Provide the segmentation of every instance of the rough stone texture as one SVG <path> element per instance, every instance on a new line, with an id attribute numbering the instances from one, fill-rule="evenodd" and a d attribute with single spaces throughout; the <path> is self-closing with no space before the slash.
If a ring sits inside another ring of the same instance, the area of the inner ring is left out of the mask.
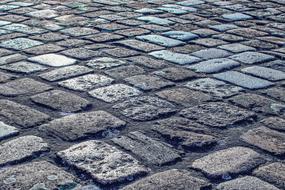
<path id="1" fill-rule="evenodd" d="M 139 163 L 135 158 L 108 144 L 107 143 L 93 140 L 94 141 L 88 141 L 74 145 L 67 149 L 63 151 L 56 153 L 60 158 L 68 164 L 74 166 L 79 169 L 89 174 L 97 181 L 102 184 L 110 184 L 122 181 L 126 181 L 134 176 L 148 173 L 148 169 Z"/>
<path id="2" fill-rule="evenodd" d="M 181 111 L 180 115 L 189 119 L 193 119 L 199 123 L 200 123 L 213 127 L 223 128 L 234 125 L 240 122 L 245 121 L 255 116 L 256 115 L 252 112 L 244 110 L 226 103 L 222 103 L 216 102 L 218 103 L 213 103 L 203 104 L 193 107 L 187 108 Z"/>
<path id="3" fill-rule="evenodd" d="M 69 58 L 65 56 L 56 54 L 47 54 L 38 56 L 30 58 L 29 59 L 29 60 L 35 62 L 45 65 L 55 67 L 65 66 L 70 65 L 75 63 L 76 61 L 75 59 Z"/>
<path id="4" fill-rule="evenodd" d="M 88 137 L 89 136 L 99 134 L 105 131 L 110 130 L 116 130 L 122 127 L 126 124 L 125 122 L 108 113 L 104 111 L 95 111 L 91 112 L 81 113 L 69 115 L 58 119 L 56 119 L 47 124 L 40 126 L 41 130 L 44 130 L 56 135 L 57 135 L 66 140 L 75 140 Z"/>
<path id="5" fill-rule="evenodd" d="M 53 109 L 56 110 L 64 112 L 76 112 L 84 109 L 88 106 L 90 106 L 90 102 L 85 99 L 82 98 L 73 94 L 58 90 L 52 90 L 54 91 L 45 92 L 31 97 L 32 101 L 33 101 L 41 105 L 43 105 Z"/>
<path id="6" fill-rule="evenodd" d="M 127 117 L 129 117 L 134 120 L 140 121 L 144 121 L 156 119 L 169 114 L 172 113 L 176 112 L 176 109 L 174 105 L 168 102 L 158 98 L 154 97 L 147 96 L 143 96 L 143 97 L 132 98 L 121 103 L 119 103 L 113 106 L 113 108 L 118 110 L 119 112 Z"/>
<path id="7" fill-rule="evenodd" d="M 15 188 L 21 190 L 29 189 L 44 188 L 52 189 L 59 188 L 63 187 L 68 184 L 75 180 L 75 177 L 70 174 L 66 172 L 62 169 L 46 161 L 40 161 L 38 162 L 34 162 L 15 166 L 11 167 L 7 167 L 0 170 L 1 171 L 0 178 L 1 178 L 0 185 L 3 188 L 9 190 L 14 190 Z"/>
<path id="8" fill-rule="evenodd" d="M 52 87 L 51 86 L 44 83 L 39 82 L 29 78 L 22 78 L 24 79 L 13 80 L 13 81 L 2 84 L 0 84 L 0 94 L 6 96 L 15 96 L 31 94 L 39 93 L 45 91 L 52 89 Z"/>
<path id="9" fill-rule="evenodd" d="M 145 190 L 154 190 L 158 189 L 171 190 L 173 189 L 182 190 L 186 189 L 191 190 L 203 189 L 204 188 L 210 187 L 210 184 L 205 181 L 205 180 L 194 177 L 187 171 L 186 170 L 182 170 L 172 169 L 173 170 L 169 170 L 162 172 L 157 173 L 143 179 L 125 187 L 121 190 L 138 190 L 136 189 Z"/>
<path id="10" fill-rule="evenodd" d="M 270 183 L 272 183 L 274 184 L 281 189 L 284 189 L 285 187 L 285 164 L 281 162 L 276 162 L 263 166 L 261 166 L 255 170 L 253 172 L 254 175 Z"/>
<path id="11" fill-rule="evenodd" d="M 269 128 L 271 128 L 277 130 L 285 131 L 285 119 L 284 119 L 277 117 L 270 117 L 266 118 L 261 121 L 260 122 L 260 123 Z"/>
<path id="12" fill-rule="evenodd" d="M 124 136 L 118 137 L 112 140 L 114 143 L 120 146 L 124 149 L 130 151 L 141 159 L 145 161 L 150 164 L 157 165 L 163 165 L 168 163 L 173 162 L 180 158 L 180 156 L 176 150 L 169 145 L 164 143 L 162 143 L 149 137 L 138 131 L 136 131 L 128 134 Z"/>
<path id="13" fill-rule="evenodd" d="M 19 133 L 19 130 L 16 128 L 12 126 L 6 124 L 0 121 L 0 140 L 2 140 L 9 137 L 16 135 Z"/>
<path id="14" fill-rule="evenodd" d="M 285 134 L 283 133 L 272 130 L 265 127 L 259 127 L 248 131 L 241 136 L 241 139 L 250 144 L 272 153 L 276 155 L 284 155 L 285 153 Z"/>
<path id="15" fill-rule="evenodd" d="M 259 179 L 255 177 L 249 176 L 244 176 L 246 177 L 237 178 L 237 179 L 222 183 L 217 186 L 217 190 L 226 190 L 224 189 L 231 190 L 237 190 L 235 189 L 244 190 L 279 190 L 278 188 L 270 184 Z"/>
<path id="16" fill-rule="evenodd" d="M 48 150 L 48 144 L 44 142 L 45 141 L 41 138 L 36 136 L 22 136 L 4 143 L 0 144 L 0 154 L 1 158 L 0 161 L 0 165 L 9 164 L 15 164 L 15 163 L 24 161 L 26 159 L 31 158 L 43 152 Z"/>
<path id="17" fill-rule="evenodd" d="M 15 79 L 17 77 L 15 75 L 9 74 L 2 72 L 0 72 L 0 83 L 6 82 L 12 79 Z"/>
<path id="18" fill-rule="evenodd" d="M 9 120 L 9 122 L 14 123 L 24 128 L 26 128 L 34 126 L 39 124 L 51 118 L 47 115 L 43 113 L 24 105 L 19 104 L 8 100 L 0 100 L 0 118 L 3 118 Z"/>
<path id="19" fill-rule="evenodd" d="M 260 164 L 264 162 L 264 160 L 261 155 L 251 149 L 243 147 L 234 147 L 218 151 L 217 151 L 201 158 L 196 160 L 192 163 L 192 167 L 200 170 L 204 173 L 211 178 L 223 178 L 227 176 L 235 175 L 246 172 L 254 168 Z"/>
<path id="20" fill-rule="evenodd" d="M 174 81 L 180 81 L 194 78 L 198 75 L 197 74 L 189 70 L 177 67 L 170 67 L 154 72 L 154 74 L 169 80 Z"/>

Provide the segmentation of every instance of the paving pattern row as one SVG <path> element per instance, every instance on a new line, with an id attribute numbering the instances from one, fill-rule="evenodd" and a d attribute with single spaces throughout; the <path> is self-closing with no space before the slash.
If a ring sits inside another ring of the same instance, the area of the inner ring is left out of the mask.
<path id="1" fill-rule="evenodd" d="M 285 189 L 285 6 L 284 0 L 143 0 L 39 0 L 31 1 L 1 0 L 0 5 L 0 190 L 155 190 L 159 189 L 168 190 L 280 190 Z"/>

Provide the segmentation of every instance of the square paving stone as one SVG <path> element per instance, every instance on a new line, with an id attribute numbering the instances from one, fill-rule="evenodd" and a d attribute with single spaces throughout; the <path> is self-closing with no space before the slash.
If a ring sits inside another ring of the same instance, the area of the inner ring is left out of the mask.
<path id="1" fill-rule="evenodd" d="M 270 164 L 262 166 L 261 166 L 255 170 L 253 172 L 254 175 L 261 179 L 270 183 L 276 184 L 276 186 L 282 189 L 284 189 L 285 187 L 285 164 L 281 162 L 275 162 Z"/>
<path id="2" fill-rule="evenodd" d="M 57 90 L 54 90 L 50 91 L 35 95 L 31 97 L 31 100 L 36 103 L 41 105 L 46 106 L 52 109 L 64 112 L 75 112 L 83 110 L 87 107 L 91 105 L 90 102 L 74 94 L 63 91 Z"/>
<path id="3" fill-rule="evenodd" d="M 225 190 L 223 189 L 232 190 L 236 189 L 243 190 L 266 190 L 281 190 L 276 187 L 266 182 L 261 180 L 258 178 L 250 176 L 244 176 L 246 177 L 242 177 L 226 182 L 224 182 L 220 184 L 217 186 L 217 190 Z"/>
<path id="4" fill-rule="evenodd" d="M 134 131 L 136 132 L 131 132 L 124 136 L 122 136 L 112 139 L 112 143 L 113 142 L 121 147 L 126 150 L 130 151 L 141 159 L 150 164 L 157 165 L 163 165 L 168 163 L 173 162 L 181 158 L 181 157 L 175 149 L 171 146 L 167 144 L 160 142 L 149 137 L 138 131 Z"/>
<path id="5" fill-rule="evenodd" d="M 88 60 L 87 66 L 92 67 L 94 69 L 106 69 L 119 66 L 127 64 L 127 62 L 122 60 L 116 59 L 109 57 L 103 57 L 99 58 L 93 59 L 89 61 Z"/>
<path id="6" fill-rule="evenodd" d="M 138 97 L 132 98 L 121 103 L 119 103 L 113 106 L 113 109 L 117 110 L 122 114 L 125 116 L 137 121 L 145 121 L 157 119 L 170 114 L 176 112 L 176 109 L 174 105 L 164 100 L 154 97 L 148 96 L 144 96 L 142 97 Z"/>
<path id="7" fill-rule="evenodd" d="M 166 47 L 173 47 L 181 45 L 184 45 L 185 43 L 179 40 L 174 39 L 158 35 L 155 35 L 151 34 L 149 35 L 139 36 L 135 37 L 140 40 L 146 41 L 152 43 Z"/>
<path id="8" fill-rule="evenodd" d="M 34 156 L 38 155 L 43 152 L 48 151 L 48 145 L 42 138 L 35 136 L 22 136 L 4 143 L 0 144 L 0 166 L 6 165 L 9 164 L 13 164 L 21 162 L 26 159 L 31 158 Z"/>
<path id="9" fill-rule="evenodd" d="M 285 143 L 284 145 L 285 139 L 285 134 L 265 127 L 259 127 L 248 131 L 249 132 L 244 133 L 241 137 L 242 140 L 250 144 L 258 147 L 271 153 L 275 155 L 284 155 L 285 153 Z"/>
<path id="10" fill-rule="evenodd" d="M 153 74 L 157 75 L 166 79 L 173 81 L 180 81 L 195 78 L 197 77 L 197 74 L 187 69 L 186 69 L 179 67 L 169 67 L 167 68 L 153 72 Z"/>
<path id="11" fill-rule="evenodd" d="M 6 124 L 0 121 L 0 141 L 9 137 L 17 135 L 19 133 L 18 129 L 12 126 Z"/>
<path id="12" fill-rule="evenodd" d="M 14 38 L 16 39 L 12 39 L 5 41 L 1 42 L 0 45 L 1 47 L 14 49 L 17 50 L 21 50 L 29 48 L 40 45 L 44 44 L 43 43 L 38 41 L 25 38 Z"/>
<path id="13" fill-rule="evenodd" d="M 145 91 L 156 90 L 160 89 L 165 87 L 174 85 L 175 84 L 171 82 L 153 75 L 137 75 L 125 79 L 125 81 L 126 81 L 131 84 L 138 88 L 139 88 Z"/>
<path id="14" fill-rule="evenodd" d="M 187 108 L 181 111 L 180 115 L 189 119 L 194 119 L 196 122 L 207 125 L 211 127 L 225 128 L 250 119 L 256 115 L 252 112 L 248 111 L 226 103 L 218 102 L 214 102 L 212 103 L 207 103 L 203 104 L 193 107 Z"/>
<path id="15" fill-rule="evenodd" d="M 198 63 L 193 65 L 187 66 L 187 68 L 189 68 L 195 71 L 195 72 L 208 73 L 214 73 L 222 71 L 227 70 L 240 66 L 241 64 L 233 60 L 225 58 L 220 58 L 218 59 L 212 59 Z"/>
<path id="16" fill-rule="evenodd" d="M 215 48 L 206 48 L 208 49 L 203 49 L 195 52 L 191 54 L 194 56 L 199 57 L 199 58 L 208 60 L 209 59 L 222 58 L 227 57 L 231 55 L 231 53 L 227 51 Z"/>
<path id="17" fill-rule="evenodd" d="M 28 128 L 42 123 L 50 118 L 49 116 L 43 113 L 29 107 L 7 100 L 0 100 L 0 118 L 2 118 L 6 119 L 10 122 L 20 126 L 23 128 Z"/>
<path id="18" fill-rule="evenodd" d="M 104 75 L 96 74 L 87 74 L 89 75 L 85 75 L 78 77 L 66 80 L 58 83 L 59 85 L 67 88 L 72 90 L 79 91 L 88 91 L 93 89 L 111 84 L 114 80 Z"/>
<path id="19" fill-rule="evenodd" d="M 155 94 L 159 96 L 159 97 L 167 100 L 168 101 L 173 102 L 177 104 L 179 104 L 183 106 L 191 106 L 201 104 L 202 102 L 206 102 L 210 100 L 211 100 L 211 96 L 208 95 L 203 93 L 203 92 L 192 90 L 185 88 L 172 88 L 170 89 L 163 90 Z"/>
<path id="20" fill-rule="evenodd" d="M 228 100 L 231 102 L 232 102 L 237 105 L 251 110 L 260 113 L 266 113 L 275 115 L 282 112 L 284 108 L 281 107 L 285 107 L 285 103 L 279 103 L 273 100 L 266 97 L 255 94 L 252 94 L 248 93 L 246 94 L 241 94 L 233 97 Z M 280 109 L 278 108 L 279 106 L 280 108 Z"/>
<path id="21" fill-rule="evenodd" d="M 210 178 L 222 178 L 227 176 L 231 177 L 231 175 L 236 175 L 247 172 L 259 165 L 265 162 L 265 161 L 260 154 L 256 152 L 251 149 L 244 147 L 234 147 L 225 149 L 214 152 L 196 160 L 192 163 L 192 167 L 196 169 L 200 170 Z"/>
<path id="22" fill-rule="evenodd" d="M 166 26 L 174 24 L 174 22 L 167 19 L 160 18 L 153 16 L 141 16 L 143 17 L 139 17 L 136 19 L 147 22 L 151 24 L 155 24 L 159 25 Z"/>
<path id="23" fill-rule="evenodd" d="M 117 42 L 118 44 L 134 49 L 139 51 L 148 52 L 160 50 L 164 49 L 163 47 L 149 43 L 147 43 L 142 41 L 131 39 L 126 40 Z"/>
<path id="24" fill-rule="evenodd" d="M 244 53 L 237 54 L 230 57 L 230 58 L 243 63 L 248 64 L 255 64 L 263 62 L 272 61 L 274 58 L 274 56 L 269 55 L 257 52 L 242 52 Z"/>
<path id="25" fill-rule="evenodd" d="M 226 14 L 222 15 L 223 18 L 233 21 L 247 20 L 252 19 L 252 17 L 248 15 L 241 13 L 233 13 L 229 14 Z"/>
<path id="26" fill-rule="evenodd" d="M 160 172 L 144 178 L 138 181 L 123 188 L 122 190 L 135 190 L 139 189 L 142 190 L 154 190 L 161 189 L 166 190 L 181 189 L 194 190 L 208 188 L 211 186 L 208 182 L 202 179 L 192 176 L 188 171 L 184 170 L 171 169 L 166 171 Z"/>
<path id="27" fill-rule="evenodd" d="M 192 81 L 188 82 L 185 86 L 191 89 L 195 90 L 199 90 L 203 92 L 207 93 L 213 96 L 220 97 L 229 97 L 237 94 L 244 89 L 231 85 L 221 81 L 209 78 L 201 78 L 203 79 L 199 79 Z"/>
<path id="28" fill-rule="evenodd" d="M 110 76 L 117 79 L 123 79 L 128 77 L 145 73 L 145 70 L 141 67 L 134 65 L 128 65 L 124 66 L 125 65 L 106 70 L 105 73 Z"/>
<path id="29" fill-rule="evenodd" d="M 3 65 L 15 62 L 20 61 L 27 58 L 26 56 L 19 54 L 11 54 L 13 55 L 1 56 L 0 59 L 0 65 Z"/>
<path id="30" fill-rule="evenodd" d="M 28 62 L 22 61 L 21 62 L 11 63 L 13 64 L 8 64 L 0 66 L 0 69 L 11 71 L 11 72 L 22 73 L 28 74 L 37 72 L 46 70 L 47 68 L 43 66 L 36 64 Z"/>
<path id="31" fill-rule="evenodd" d="M 103 132 L 110 130 L 117 130 L 125 126 L 125 122 L 110 114 L 104 111 L 95 111 L 91 112 L 79 113 L 66 116 L 52 121 L 47 124 L 41 125 L 40 129 L 59 136 L 65 140 L 72 141 L 79 139 L 88 138 L 86 137 L 97 135 L 103 135 Z"/>
<path id="32" fill-rule="evenodd" d="M 266 118 L 260 121 L 260 123 L 266 127 L 277 130 L 284 131 L 285 131 L 285 119 L 284 119 L 277 117 L 269 117 L 267 118 Z"/>
<path id="33" fill-rule="evenodd" d="M 16 79 L 17 77 L 17 76 L 10 74 L 2 72 L 0 72 L 0 83 L 2 83 L 6 82 L 10 80 Z"/>
<path id="34" fill-rule="evenodd" d="M 43 78 L 44 79 L 52 82 L 55 81 L 66 79 L 74 77 L 85 74 L 87 74 L 93 71 L 93 70 L 87 67 L 76 65 L 72 66 L 69 66 L 56 69 L 50 71 L 39 75 L 39 77 Z"/>
<path id="35" fill-rule="evenodd" d="M 65 56 L 57 54 L 43 54 L 45 55 L 41 55 L 29 58 L 28 60 L 39 63 L 45 65 L 54 67 L 58 67 L 70 65 L 74 64 L 76 61 L 75 59 L 69 58 Z"/>
<path id="36" fill-rule="evenodd" d="M 66 172 L 62 169 L 46 161 L 36 161 L 38 162 L 33 162 L 4 168 L 0 170 L 0 186 L 6 190 L 13 190 L 17 189 L 21 190 L 28 189 L 61 189 L 68 186 L 72 185 L 76 179 L 74 176 Z"/>
<path id="37" fill-rule="evenodd" d="M 141 164 L 134 158 L 132 156 L 125 153 L 115 147 L 103 142 L 92 140 L 74 145 L 67 149 L 63 151 L 56 153 L 60 158 L 68 164 L 75 167 L 80 170 L 85 172 L 92 176 L 95 180 L 101 184 L 111 184 L 129 180 L 135 176 L 147 174 L 149 170 Z M 88 160 L 88 162 L 85 161 Z"/>
<path id="38" fill-rule="evenodd" d="M 276 81 L 283 80 L 285 79 L 285 72 L 280 71 L 273 69 L 268 68 L 259 66 L 253 66 L 251 67 L 247 67 L 242 69 L 242 71 L 248 74 L 249 74 L 262 78 L 272 81 Z"/>
<path id="39" fill-rule="evenodd" d="M 0 84 L 0 94 L 6 96 L 17 96 L 22 95 L 33 94 L 45 91 L 52 89 L 52 87 L 51 86 L 41 82 L 28 78 L 23 78 L 21 79 L 15 80 L 2 84 Z"/>
<path id="40" fill-rule="evenodd" d="M 153 56 L 159 59 L 163 59 L 167 61 L 168 61 L 181 65 L 191 64 L 196 62 L 200 61 L 200 58 L 199 58 L 185 54 L 177 53 L 166 50 L 160 50 L 162 51 L 157 51 L 149 53 L 149 55 Z"/>
<path id="41" fill-rule="evenodd" d="M 124 84 L 115 84 L 106 87 L 98 88 L 89 92 L 89 94 L 93 97 L 104 101 L 109 103 L 114 102 L 121 100 L 122 100 L 142 94 L 142 92 L 141 91 L 137 89 Z"/>
<path id="42" fill-rule="evenodd" d="M 193 39 L 198 38 L 198 35 L 194 34 L 190 32 L 178 31 L 170 31 L 162 33 L 164 36 L 168 36 L 168 37 L 183 41 L 188 41 Z"/>
<path id="43" fill-rule="evenodd" d="M 221 73 L 212 75 L 216 78 L 242 87 L 253 90 L 258 89 L 265 88 L 273 85 L 274 83 L 268 81 L 263 79 L 261 79 L 248 75 L 235 71 L 229 71 Z"/>

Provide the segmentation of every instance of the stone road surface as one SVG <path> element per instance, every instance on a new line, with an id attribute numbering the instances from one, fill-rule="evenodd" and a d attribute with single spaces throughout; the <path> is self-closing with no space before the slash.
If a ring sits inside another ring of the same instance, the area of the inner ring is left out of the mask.
<path id="1" fill-rule="evenodd" d="M 85 0 L 0 0 L 0 190 L 160 190 L 277 190 L 285 189 L 285 0 Z"/>

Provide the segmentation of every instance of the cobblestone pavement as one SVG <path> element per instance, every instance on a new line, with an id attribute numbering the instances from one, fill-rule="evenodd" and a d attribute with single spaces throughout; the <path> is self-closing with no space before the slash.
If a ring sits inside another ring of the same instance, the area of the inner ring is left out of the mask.
<path id="1" fill-rule="evenodd" d="M 280 190 L 285 188 L 285 0 L 279 0 L 110 0 L 50 0 L 28 1 L 0 0 L 0 190 L 117 190 L 199 190 Z"/>

